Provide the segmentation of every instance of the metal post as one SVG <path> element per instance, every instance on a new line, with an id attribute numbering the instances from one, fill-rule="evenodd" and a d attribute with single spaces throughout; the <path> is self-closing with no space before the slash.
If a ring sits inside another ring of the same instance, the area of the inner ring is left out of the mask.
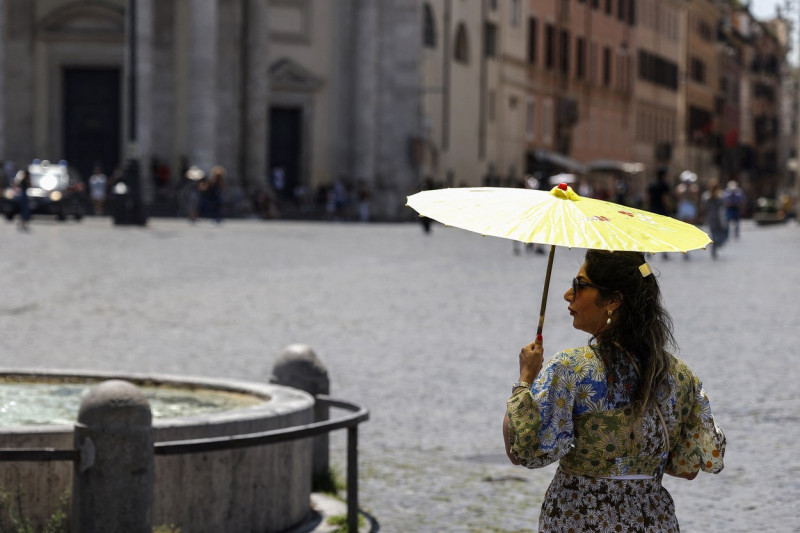
<path id="1" fill-rule="evenodd" d="M 348 428 L 348 448 L 347 471 L 347 485 L 348 515 L 347 520 L 349 532 L 358 532 L 358 457 L 357 453 L 358 445 L 358 427 L 355 425 Z"/>

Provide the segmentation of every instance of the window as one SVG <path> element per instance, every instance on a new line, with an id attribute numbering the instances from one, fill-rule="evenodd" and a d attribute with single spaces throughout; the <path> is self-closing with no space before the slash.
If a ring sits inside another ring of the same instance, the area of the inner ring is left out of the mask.
<path id="1" fill-rule="evenodd" d="M 497 26 L 493 23 L 489 22 L 485 22 L 484 27 L 484 53 L 486 57 L 496 57 L 497 53 Z"/>
<path id="2" fill-rule="evenodd" d="M 612 15 L 613 11 L 613 0 L 606 0 L 605 3 L 605 13 L 608 15 Z"/>
<path id="3" fill-rule="evenodd" d="M 542 127 L 543 141 L 548 144 L 552 141 L 553 131 L 553 101 L 549 99 L 544 101 L 542 118 L 543 122 Z"/>
<path id="4" fill-rule="evenodd" d="M 576 66 L 576 77 L 579 79 L 585 79 L 586 75 L 586 42 L 584 37 L 578 37 L 576 40 L 576 54 L 575 58 Z"/>
<path id="5" fill-rule="evenodd" d="M 602 79 L 602 84 L 607 87 L 611 85 L 611 51 L 610 47 L 606 46 L 603 49 Z"/>
<path id="6" fill-rule="evenodd" d="M 469 47 L 466 29 L 463 23 L 460 23 L 457 28 L 456 33 L 455 42 L 454 57 L 456 61 L 466 64 L 469 62 Z"/>
<path id="7" fill-rule="evenodd" d="M 526 113 L 526 137 L 531 140 L 535 138 L 535 130 L 536 108 L 535 102 L 531 100 L 527 102 Z"/>
<path id="8" fill-rule="evenodd" d="M 521 0 L 511 0 L 510 19 L 510 23 L 512 27 L 517 27 L 520 25 L 521 17 Z"/>
<path id="9" fill-rule="evenodd" d="M 548 70 L 552 70 L 555 65 L 555 27 L 551 24 L 547 23 L 545 30 L 545 66 Z"/>
<path id="10" fill-rule="evenodd" d="M 618 0 L 617 9 L 617 16 L 618 20 L 624 22 L 626 19 L 626 11 L 625 7 L 626 7 L 627 0 Z"/>
<path id="11" fill-rule="evenodd" d="M 661 57 L 643 50 L 639 50 L 638 57 L 638 75 L 640 79 L 677 91 L 678 83 L 678 69 L 676 64 Z"/>
<path id="12" fill-rule="evenodd" d="M 559 63 L 560 71 L 565 74 L 569 74 L 569 57 L 570 53 L 569 48 L 569 32 L 565 30 L 561 30 L 560 34 L 560 38 L 559 49 L 560 47 Z"/>
<path id="13" fill-rule="evenodd" d="M 436 36 L 435 21 L 432 9 L 429 3 L 427 1 L 423 6 L 423 46 L 430 48 L 436 48 Z"/>
<path id="14" fill-rule="evenodd" d="M 711 140 L 713 124 L 713 116 L 711 112 L 705 109 L 700 108 L 693 106 L 689 107 L 688 133 L 691 143 L 698 144 L 702 144 Z"/>
<path id="15" fill-rule="evenodd" d="M 593 9 L 599 9 L 599 4 L 600 0 L 592 0 L 591 4 Z"/>
<path id="16" fill-rule="evenodd" d="M 628 92 L 630 90 L 629 79 L 630 63 L 628 51 L 626 44 L 621 44 L 617 50 L 617 65 L 616 69 L 617 85 L 618 89 L 624 92 Z"/>
<path id="17" fill-rule="evenodd" d="M 705 72 L 705 65 L 703 61 L 695 57 L 692 57 L 690 63 L 690 76 L 693 81 L 704 84 L 706 79 Z"/>
<path id="18" fill-rule="evenodd" d="M 538 49 L 537 44 L 538 36 L 537 19 L 532 17 L 529 20 L 528 29 L 529 27 L 528 36 L 528 64 L 535 64 L 537 61 L 537 57 Z"/>

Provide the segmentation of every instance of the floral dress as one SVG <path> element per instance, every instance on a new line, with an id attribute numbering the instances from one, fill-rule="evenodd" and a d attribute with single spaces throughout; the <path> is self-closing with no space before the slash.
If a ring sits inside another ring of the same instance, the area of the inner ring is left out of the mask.
<path id="1" fill-rule="evenodd" d="M 637 380 L 635 364 L 622 354 L 610 368 L 589 346 L 557 353 L 548 363 L 530 390 L 520 389 L 508 400 L 509 436 L 512 452 L 527 468 L 538 468 L 559 460 L 559 467 L 546 493 L 540 514 L 539 531 L 605 531 L 678 532 L 679 528 L 672 498 L 660 482 L 664 472 L 690 474 L 700 471 L 719 473 L 723 467 L 725 436 L 715 422 L 701 382 L 683 362 L 673 357 L 668 378 L 656 393 L 656 405 L 638 416 L 630 406 L 631 384 Z"/>

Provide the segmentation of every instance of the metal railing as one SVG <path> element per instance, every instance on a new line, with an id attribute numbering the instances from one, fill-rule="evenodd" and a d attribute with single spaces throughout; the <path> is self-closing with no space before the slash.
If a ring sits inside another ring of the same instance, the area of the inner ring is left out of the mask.
<path id="1" fill-rule="evenodd" d="M 154 455 L 177 455 L 217 451 L 239 448 L 273 444 L 317 436 L 337 430 L 347 428 L 348 432 L 347 445 L 347 503 L 348 509 L 347 520 L 349 531 L 358 532 L 358 424 L 369 420 L 369 413 L 367 409 L 354 403 L 317 394 L 315 400 L 330 407 L 351 411 L 351 414 L 342 417 L 289 428 L 254 433 L 211 438 L 156 442 L 154 448 Z M 66 461 L 81 462 L 81 451 L 76 449 L 32 448 L 2 448 L 0 452 L 0 462 L 26 461 L 33 462 Z"/>

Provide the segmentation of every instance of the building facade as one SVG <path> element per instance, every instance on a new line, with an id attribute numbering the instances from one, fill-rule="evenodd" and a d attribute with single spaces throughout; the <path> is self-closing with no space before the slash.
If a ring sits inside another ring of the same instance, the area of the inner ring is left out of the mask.
<path id="1" fill-rule="evenodd" d="M 781 100 L 787 24 L 756 22 L 746 8 L 725 0 L 399 0 L 388 2 L 357 0 L 0 0 L 0 157 L 19 166 L 35 158 L 66 159 L 85 179 L 97 160 L 109 169 L 135 157 L 141 164 L 146 203 L 173 192 L 189 164 L 207 171 L 218 164 L 228 169 L 228 194 L 244 199 L 271 188 L 284 204 L 299 204 L 337 187 L 369 199 L 373 219 L 409 218 L 404 197 L 424 186 L 522 185 L 528 176 L 544 177 L 570 171 L 604 188 L 613 178 L 626 177 L 638 199 L 658 168 L 666 168 L 672 177 L 690 169 L 702 179 L 737 177 L 767 195 L 779 188 L 790 151 L 780 137 Z"/>
<path id="2" fill-rule="evenodd" d="M 228 195 L 245 197 L 270 186 L 269 176 L 276 167 L 284 169 L 284 196 L 293 197 L 297 191 L 312 191 L 338 179 L 361 184 L 372 193 L 373 209 L 377 217 L 395 218 L 402 213 L 405 195 L 417 189 L 418 177 L 413 155 L 419 115 L 419 48 L 408 43 L 420 43 L 419 2 L 415 0 L 380 3 L 349 0 L 333 3 L 308 0 L 0 0 L 0 158 L 19 167 L 34 159 L 66 160 L 85 180 L 99 161 L 107 172 L 133 158 L 139 161 L 146 204 L 173 190 L 190 164 L 208 172 L 215 164 L 227 168 Z M 167 183 L 156 181 L 159 167 L 168 169 Z"/>

